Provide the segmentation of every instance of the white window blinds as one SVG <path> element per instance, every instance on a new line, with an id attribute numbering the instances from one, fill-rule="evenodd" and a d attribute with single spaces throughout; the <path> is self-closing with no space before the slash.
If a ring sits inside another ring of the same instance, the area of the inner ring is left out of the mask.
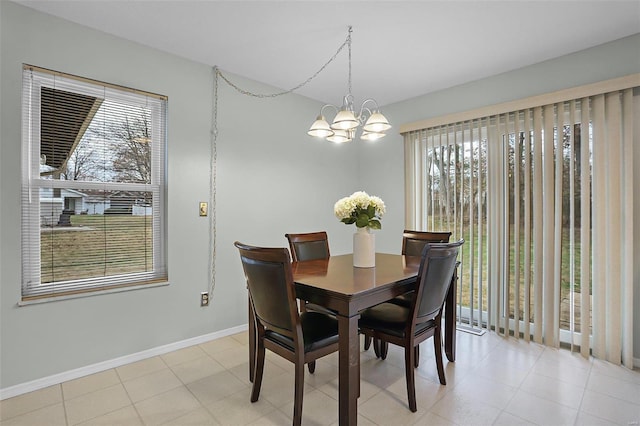
<path id="1" fill-rule="evenodd" d="M 420 230 L 452 230 L 455 238 L 464 238 L 458 318 L 473 327 L 482 327 L 553 346 L 563 341 L 580 347 L 581 352 L 633 367 L 633 182 L 634 99 L 637 107 L 639 96 L 632 93 L 638 83 L 638 75 L 624 81 L 621 89 L 570 99 L 558 98 L 553 102 L 437 125 L 405 132 L 406 227 Z"/>
<path id="2" fill-rule="evenodd" d="M 165 228 L 165 205 L 166 97 L 142 92 L 25 65 L 23 73 L 23 141 L 22 210 L 23 300 L 134 286 L 167 280 Z"/>

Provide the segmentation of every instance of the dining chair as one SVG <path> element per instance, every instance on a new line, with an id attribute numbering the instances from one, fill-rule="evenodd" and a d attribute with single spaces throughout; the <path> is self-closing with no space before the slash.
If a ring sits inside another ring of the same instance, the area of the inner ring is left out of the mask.
<path id="1" fill-rule="evenodd" d="M 285 236 L 289 243 L 292 259 L 294 262 L 321 259 L 329 259 L 330 253 L 327 233 L 323 231 L 317 232 L 293 234 L 287 233 Z M 313 310 L 330 314 L 335 314 L 334 312 L 322 306 L 303 301 L 301 305 L 301 310 Z"/>
<path id="2" fill-rule="evenodd" d="M 415 296 L 408 307 L 390 302 L 385 302 L 362 311 L 359 321 L 360 332 L 374 339 L 404 347 L 405 356 L 405 373 L 409 407 L 412 412 L 417 411 L 415 388 L 416 347 L 428 338 L 433 336 L 438 375 L 441 385 L 447 385 L 442 358 L 442 316 L 445 299 L 455 272 L 459 249 L 464 240 L 451 243 L 428 244 L 424 247 L 416 283 Z"/>
<path id="3" fill-rule="evenodd" d="M 253 308 L 256 333 L 256 351 L 254 359 L 255 371 L 251 396 L 251 402 L 256 402 L 259 397 L 265 362 L 265 350 L 268 349 L 295 364 L 295 380 L 293 425 L 300 425 L 302 416 L 304 377 L 304 365 L 338 350 L 338 324 L 335 317 L 316 311 L 298 312 L 289 251 L 285 248 L 266 248 L 247 245 L 236 241 L 234 244 L 239 250 L 249 293 L 249 298 Z"/>
<path id="4" fill-rule="evenodd" d="M 401 255 L 420 257 L 424 246 L 428 243 L 444 243 L 449 242 L 452 233 L 447 231 L 440 231 L 436 232 L 428 231 L 422 231 L 404 230 L 403 234 Z M 396 303 L 408 307 L 415 294 L 414 290 L 410 292 L 400 295 L 391 300 L 392 303 Z M 385 360 L 388 347 L 385 343 L 381 345 L 377 341 L 373 348 L 377 356 Z M 364 347 L 367 351 L 371 344 L 371 339 L 365 336 Z"/>

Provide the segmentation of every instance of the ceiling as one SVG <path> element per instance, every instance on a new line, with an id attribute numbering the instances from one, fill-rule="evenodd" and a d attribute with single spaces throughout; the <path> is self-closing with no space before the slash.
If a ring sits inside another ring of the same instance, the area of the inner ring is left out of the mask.
<path id="1" fill-rule="evenodd" d="M 640 32 L 640 0 L 626 1 L 524 1 L 520 0 L 502 1 L 304 1 L 128 0 L 17 0 L 20 4 L 130 40 L 212 66 L 216 65 L 225 73 L 234 73 L 283 89 L 291 89 L 315 74 L 335 53 L 347 36 L 349 25 L 353 26 L 352 43 L 352 87 L 356 103 L 374 97 L 382 106 L 567 54 Z M 317 77 L 295 92 L 322 102 L 340 104 L 348 86 L 348 55 L 346 47 Z"/>

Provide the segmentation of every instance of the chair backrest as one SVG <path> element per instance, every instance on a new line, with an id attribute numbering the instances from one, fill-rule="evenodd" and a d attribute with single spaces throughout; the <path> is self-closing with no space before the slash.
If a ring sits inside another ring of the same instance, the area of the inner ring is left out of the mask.
<path id="1" fill-rule="evenodd" d="M 450 232 L 429 232 L 405 230 L 403 233 L 402 254 L 410 256 L 421 256 L 425 245 L 428 243 L 448 243 L 452 233 Z"/>
<path id="2" fill-rule="evenodd" d="M 251 301 L 257 318 L 265 327 L 284 335 L 296 339 L 297 330 L 301 327 L 298 314 L 289 253 L 286 248 L 265 248 L 246 245 L 236 241 L 234 244 L 239 250 Z"/>
<path id="3" fill-rule="evenodd" d="M 414 324 L 425 322 L 434 319 L 441 311 L 455 271 L 459 250 L 464 241 L 462 238 L 461 240 L 451 243 L 428 243 L 424 249 L 417 281 L 417 292 L 415 300 L 414 320 Z"/>
<path id="4" fill-rule="evenodd" d="M 327 232 L 321 231 L 323 232 L 318 232 L 295 234 L 285 234 L 285 236 L 289 242 L 293 262 L 320 259 L 328 259 L 330 255 Z"/>

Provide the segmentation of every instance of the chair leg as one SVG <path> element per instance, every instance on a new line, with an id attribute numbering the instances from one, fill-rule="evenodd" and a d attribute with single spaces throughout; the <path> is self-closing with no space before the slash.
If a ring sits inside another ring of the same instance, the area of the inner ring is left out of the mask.
<path id="1" fill-rule="evenodd" d="M 415 378 L 414 374 L 415 352 L 412 348 L 407 345 L 405 348 L 405 370 L 407 391 L 409 407 L 412 412 L 417 412 L 417 405 L 415 391 Z"/>
<path id="2" fill-rule="evenodd" d="M 265 356 L 265 349 L 264 344 L 261 338 L 259 338 L 257 344 L 255 351 L 255 364 L 253 382 L 253 386 L 251 396 L 251 402 L 256 402 L 259 397 L 261 387 L 261 383 L 263 375 Z"/>
<path id="3" fill-rule="evenodd" d="M 375 338 L 373 338 L 373 344 L 374 352 L 376 356 L 376 358 L 380 358 L 380 347 L 381 343 L 379 339 Z"/>
<path id="4" fill-rule="evenodd" d="M 444 370 L 442 355 L 441 329 L 441 328 L 437 326 L 433 336 L 435 353 L 438 374 L 440 383 L 443 385 L 446 385 L 446 378 Z"/>
<path id="5" fill-rule="evenodd" d="M 302 417 L 303 396 L 304 382 L 304 363 L 302 359 L 299 359 L 295 364 L 295 382 L 294 405 L 294 409 L 293 426 L 300 426 Z"/>
<path id="6" fill-rule="evenodd" d="M 308 365 L 308 369 L 311 374 L 313 374 L 315 372 L 316 362 L 314 361 L 312 361 L 307 364 Z"/>
<path id="7" fill-rule="evenodd" d="M 369 349 L 371 345 L 372 340 L 371 336 L 365 335 L 364 338 L 364 349 L 365 351 Z"/>
<path id="8" fill-rule="evenodd" d="M 380 357 L 383 361 L 384 360 L 387 358 L 388 350 L 388 342 L 380 340 Z"/>
<path id="9" fill-rule="evenodd" d="M 414 347 L 414 353 L 415 351 L 414 358 L 414 367 L 417 368 L 418 368 L 419 364 L 419 344 Z"/>

